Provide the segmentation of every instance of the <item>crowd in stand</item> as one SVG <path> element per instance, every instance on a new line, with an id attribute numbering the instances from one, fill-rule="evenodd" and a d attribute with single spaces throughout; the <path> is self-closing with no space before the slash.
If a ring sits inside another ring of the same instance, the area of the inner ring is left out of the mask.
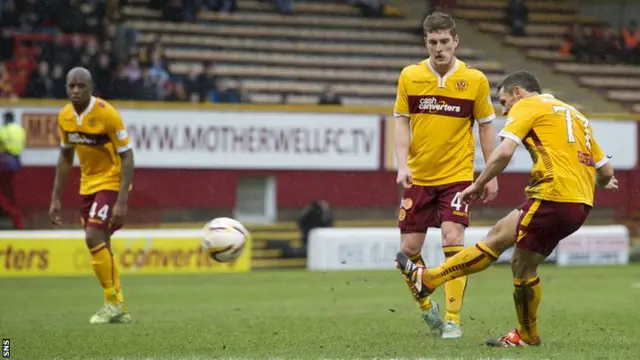
<path id="1" fill-rule="evenodd" d="M 22 96 L 36 98 L 65 98 L 65 73 L 73 66 L 85 66 L 94 74 L 96 94 L 107 99 L 152 100 L 235 103 L 248 101 L 250 97 L 237 79 L 218 79 L 215 75 L 215 63 L 202 63 L 184 77 L 174 76 L 165 58 L 162 44 L 156 41 L 143 48 L 136 44 L 137 33 L 121 23 L 121 9 L 129 0 L 3 0 L 0 10 L 1 35 L 0 49 L 0 98 L 14 95 L 6 62 L 12 58 L 14 46 L 12 33 L 42 32 L 52 34 L 53 40 L 38 45 L 39 55 Z M 576 25 L 566 36 L 561 52 L 573 55 L 580 62 L 640 63 L 640 31 L 633 20 L 619 33 L 610 28 L 597 29 Z M 168 21 L 193 21 L 201 10 L 228 12 L 237 10 L 236 0 L 150 0 L 148 6 L 161 11 Z M 505 17 L 513 35 L 526 35 L 528 11 L 522 0 L 510 0 Z M 380 16 L 387 10 L 382 0 L 344 0 L 361 9 L 364 16 Z M 290 13 L 295 5 L 293 0 L 269 0 L 284 14 Z M 432 9 L 449 6 L 449 0 L 428 0 Z M 320 101 L 324 103 L 336 103 L 329 91 Z"/>
<path id="2" fill-rule="evenodd" d="M 631 20 L 628 25 L 622 28 L 619 32 L 609 26 L 601 27 L 584 27 L 576 23 L 569 32 L 565 35 L 563 44 L 560 50 L 562 54 L 570 54 L 574 56 L 578 62 L 589 63 L 626 63 L 640 65 L 640 31 L 635 20 Z"/>

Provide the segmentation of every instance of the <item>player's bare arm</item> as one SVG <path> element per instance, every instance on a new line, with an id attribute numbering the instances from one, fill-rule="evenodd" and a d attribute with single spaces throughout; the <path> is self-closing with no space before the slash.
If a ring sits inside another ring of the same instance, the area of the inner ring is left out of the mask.
<path id="1" fill-rule="evenodd" d="M 69 172 L 73 165 L 75 153 L 73 147 L 61 147 L 57 163 L 50 207 L 49 212 L 53 224 L 60 225 L 61 223 L 60 213 L 61 209 L 61 199 L 63 190 L 68 178 Z"/>
<path id="2" fill-rule="evenodd" d="M 120 153 L 122 163 L 120 181 L 120 187 L 117 200 L 113 210 L 112 223 L 115 225 L 122 225 L 127 214 L 127 210 L 129 191 L 133 180 L 134 168 L 134 157 L 133 150 L 130 149 Z"/>
<path id="3" fill-rule="evenodd" d="M 463 191 L 460 196 L 462 202 L 467 203 L 470 201 L 478 199 L 482 197 L 485 188 L 488 183 L 496 178 L 508 165 L 516 150 L 518 143 L 510 139 L 504 139 L 492 153 L 487 161 L 484 169 L 473 184 Z"/>
<path id="4" fill-rule="evenodd" d="M 614 175 L 614 170 L 610 163 L 607 162 L 602 166 L 597 169 L 596 176 L 596 186 L 607 190 L 611 190 L 615 191 L 618 190 L 618 181 Z"/>
<path id="5" fill-rule="evenodd" d="M 479 140 L 484 159 L 486 164 L 489 160 L 491 155 L 494 150 L 496 141 L 496 134 L 493 122 L 479 123 Z M 497 178 L 493 178 L 486 184 L 482 198 L 484 203 L 488 203 L 496 198 L 498 191 L 498 183 Z"/>
<path id="6" fill-rule="evenodd" d="M 408 117 L 402 116 L 395 116 L 395 140 L 394 142 L 396 158 L 398 166 L 397 183 L 406 188 L 410 187 L 412 182 L 412 175 L 407 163 L 409 148 L 411 139 L 410 120 Z"/>

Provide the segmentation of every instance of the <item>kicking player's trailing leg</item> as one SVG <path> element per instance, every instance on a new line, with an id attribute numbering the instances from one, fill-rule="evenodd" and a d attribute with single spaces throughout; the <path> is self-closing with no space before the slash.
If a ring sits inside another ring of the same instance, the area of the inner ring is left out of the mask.
<path id="1" fill-rule="evenodd" d="M 522 347 L 541 344 L 538 328 L 537 313 L 542 295 L 542 290 L 537 271 L 538 266 L 553 252 L 559 242 L 579 229 L 584 223 L 591 209 L 589 205 L 578 203 L 559 203 L 535 199 L 530 199 L 525 205 L 517 227 L 516 246 L 511 263 L 513 278 L 514 290 L 513 297 L 519 326 L 499 339 L 490 339 L 485 343 L 490 346 L 507 347 Z"/>
<path id="2" fill-rule="evenodd" d="M 438 304 L 433 301 L 429 295 L 422 296 L 416 295 L 413 289 L 414 285 L 412 278 L 406 275 L 403 275 L 405 282 L 413 294 L 422 313 L 422 318 L 427 324 L 434 335 L 440 336 L 444 324 L 440 316 Z M 426 235 L 425 233 L 409 233 L 401 235 L 401 252 L 407 256 L 412 262 L 424 266 L 424 261 L 421 255 L 421 251 L 423 246 Z"/>
<path id="3" fill-rule="evenodd" d="M 513 298 L 519 326 L 508 333 L 499 339 L 493 339 L 487 340 L 486 344 L 490 346 L 501 347 L 523 347 L 537 345 L 541 344 L 538 328 L 537 318 L 538 318 L 537 312 L 541 301 L 542 291 L 540 280 L 537 274 L 537 266 L 544 261 L 547 256 L 533 252 L 525 251 L 516 247 L 511 263 L 514 287 Z"/>
<path id="4" fill-rule="evenodd" d="M 444 320 L 445 324 L 443 329 L 442 338 L 447 339 L 456 339 L 461 337 L 462 333 L 460 325 L 460 313 L 461 311 L 468 278 L 464 276 L 446 282 L 444 286 L 445 294 L 446 313 Z M 443 222 L 441 227 L 443 244 L 443 251 L 446 259 L 451 258 L 464 249 L 464 226 L 460 224 L 451 222 Z"/>

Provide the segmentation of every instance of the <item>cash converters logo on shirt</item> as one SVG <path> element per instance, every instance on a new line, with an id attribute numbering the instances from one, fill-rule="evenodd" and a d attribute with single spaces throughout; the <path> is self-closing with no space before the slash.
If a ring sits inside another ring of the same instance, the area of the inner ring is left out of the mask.
<path id="1" fill-rule="evenodd" d="M 461 98 L 448 97 L 437 95 L 410 95 L 408 98 L 410 113 L 413 114 L 436 115 L 458 118 L 467 118 L 471 116 L 474 104 L 474 100 Z"/>
<path id="2" fill-rule="evenodd" d="M 434 97 L 421 98 L 418 108 L 421 110 L 426 111 L 430 113 L 460 113 L 462 110 L 460 106 L 454 105 L 450 105 L 444 100 L 440 100 Z"/>

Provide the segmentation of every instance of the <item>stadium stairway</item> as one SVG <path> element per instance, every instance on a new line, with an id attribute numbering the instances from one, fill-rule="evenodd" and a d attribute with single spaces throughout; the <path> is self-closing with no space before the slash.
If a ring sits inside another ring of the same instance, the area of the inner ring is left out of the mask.
<path id="1" fill-rule="evenodd" d="M 465 41 L 473 41 L 473 35 L 490 37 L 495 40 L 496 45 L 491 48 L 483 48 L 490 54 L 494 54 L 501 59 L 507 71 L 525 68 L 536 73 L 545 87 L 562 99 L 578 105 L 583 110 L 588 112 L 611 113 L 629 112 L 630 108 L 640 113 L 640 68 L 622 65 L 596 65 L 575 63 L 572 56 L 560 54 L 559 49 L 562 42 L 562 35 L 566 33 L 572 24 L 577 23 L 587 26 L 600 24 L 598 20 L 582 17 L 578 15 L 574 4 L 568 2 L 536 0 L 527 1 L 530 13 L 530 20 L 526 30 L 528 36 L 518 37 L 511 36 L 502 19 L 508 0 L 475 1 L 471 0 L 458 0 L 455 15 L 473 24 L 474 33 L 464 32 Z"/>
<path id="2" fill-rule="evenodd" d="M 185 75 L 200 70 L 204 61 L 214 62 L 215 67 L 208 69 L 220 78 L 237 79 L 255 103 L 276 103 L 315 104 L 330 83 L 345 105 L 359 105 L 394 106 L 397 78 L 402 67 L 425 58 L 425 51 L 421 37 L 415 33 L 415 24 L 392 17 L 373 19 L 361 18 L 356 8 L 339 1 L 296 1 L 294 15 L 281 16 L 270 3 L 253 0 L 238 0 L 239 10 L 231 15 L 207 11 L 200 13 L 198 23 L 191 24 L 162 21 L 160 12 L 147 8 L 148 0 L 135 0 L 123 10 L 128 25 L 140 33 L 139 41 L 142 48 L 158 40 L 163 44 L 165 55 L 168 59 L 170 72 L 177 75 Z M 488 74 L 491 83 L 496 84 L 505 74 L 499 61 L 484 61 L 484 52 L 468 47 L 459 49 L 460 58 Z"/>

